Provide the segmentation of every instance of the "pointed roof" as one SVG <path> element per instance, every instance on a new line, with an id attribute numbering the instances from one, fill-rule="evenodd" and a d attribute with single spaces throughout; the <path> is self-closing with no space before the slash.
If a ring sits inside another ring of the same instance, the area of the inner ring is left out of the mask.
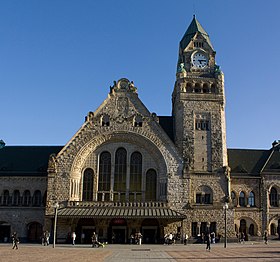
<path id="1" fill-rule="evenodd" d="M 206 40 L 207 42 L 211 47 L 213 50 L 213 47 L 210 41 L 209 35 L 208 34 L 203 28 L 194 15 L 192 21 L 184 35 L 181 41 L 180 42 L 180 47 L 183 49 L 185 49 L 191 40 L 195 35 L 197 32 L 201 33 Z"/>

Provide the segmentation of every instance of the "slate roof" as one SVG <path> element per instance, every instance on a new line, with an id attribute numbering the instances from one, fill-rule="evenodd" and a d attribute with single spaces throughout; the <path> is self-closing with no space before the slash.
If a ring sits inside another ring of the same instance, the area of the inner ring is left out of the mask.
<path id="1" fill-rule="evenodd" d="M 47 176 L 47 169 L 49 157 L 52 153 L 57 154 L 64 146 L 5 146 L 0 149 L 0 176 Z M 228 160 L 232 175 L 259 176 L 261 172 L 264 173 L 280 173 L 280 155 L 279 148 L 273 148 L 269 150 L 238 149 L 228 149 Z M 165 117 L 159 116 L 159 123 L 170 138 L 174 141 L 173 122 L 173 117 L 163 116 Z"/>
<path id="2" fill-rule="evenodd" d="M 62 146 L 5 146 L 0 149 L 0 176 L 36 176 L 38 175 L 47 176 L 47 171 L 49 156 L 54 153 L 57 154 L 62 148 Z"/>
<path id="3" fill-rule="evenodd" d="M 273 149 L 267 150 L 262 150 L 240 149 L 228 149 L 228 163 L 231 169 L 231 174 L 260 176 L 260 173 L 275 172 L 280 172 L 280 152 Z"/>
<path id="4" fill-rule="evenodd" d="M 197 32 L 200 32 L 203 36 L 211 48 L 214 49 L 210 41 L 209 35 L 208 34 L 203 28 L 196 18 L 195 16 L 194 16 L 192 21 L 180 42 L 180 48 L 184 50 L 190 42 Z"/>
<path id="5" fill-rule="evenodd" d="M 110 217 L 119 218 L 124 218 L 128 219 L 137 217 L 138 218 L 154 218 L 177 219 L 182 219 L 186 218 L 186 216 L 178 212 L 166 207 L 157 208 L 147 207 L 67 207 L 58 210 L 58 216 L 63 217 L 94 218 L 112 218 Z"/>

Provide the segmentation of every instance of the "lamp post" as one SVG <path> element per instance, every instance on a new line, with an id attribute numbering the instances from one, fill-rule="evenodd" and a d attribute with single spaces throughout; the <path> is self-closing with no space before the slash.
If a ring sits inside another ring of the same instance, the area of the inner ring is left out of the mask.
<path id="1" fill-rule="evenodd" d="M 54 228 L 53 243 L 53 248 L 55 248 L 56 240 L 57 223 L 57 219 L 58 213 L 59 204 L 57 201 L 54 205 L 55 212 L 54 221 Z"/>
<path id="2" fill-rule="evenodd" d="M 227 246 L 227 216 L 228 204 L 226 201 L 224 205 L 223 204 L 224 214 L 224 220 L 225 226 L 224 224 L 225 228 L 225 233 L 224 244 L 224 248 L 228 247 Z"/>

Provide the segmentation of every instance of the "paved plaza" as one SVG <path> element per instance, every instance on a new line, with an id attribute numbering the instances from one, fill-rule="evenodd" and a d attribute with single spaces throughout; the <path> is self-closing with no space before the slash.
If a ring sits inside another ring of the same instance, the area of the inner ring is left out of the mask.
<path id="1" fill-rule="evenodd" d="M 253 242 L 247 242 L 244 244 L 230 243 L 225 249 L 222 244 L 215 244 L 211 246 L 211 252 L 205 250 L 205 245 L 199 244 L 194 244 L 185 246 L 180 244 L 167 246 L 168 245 L 109 245 L 104 248 L 92 248 L 88 245 L 78 245 L 74 246 L 68 245 L 57 245 L 54 250 L 51 245 L 45 247 L 40 245 L 20 244 L 19 250 L 12 250 L 11 244 L 0 244 L 0 262 L 14 262 L 18 261 L 22 262 L 45 261 L 51 262 L 60 261 L 74 262 L 85 261 L 103 261 L 107 262 L 134 261 L 151 261 L 155 262 L 159 261 L 163 262 L 168 261 L 178 262 L 191 261 L 265 261 L 280 261 L 280 241 L 270 242 L 267 246 L 263 243 Z"/>

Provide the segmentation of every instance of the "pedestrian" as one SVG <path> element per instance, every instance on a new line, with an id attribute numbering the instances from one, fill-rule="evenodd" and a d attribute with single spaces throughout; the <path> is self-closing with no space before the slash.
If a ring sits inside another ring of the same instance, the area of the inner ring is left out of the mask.
<path id="1" fill-rule="evenodd" d="M 72 245 L 75 245 L 76 235 L 76 233 L 74 232 L 72 232 Z"/>
<path id="2" fill-rule="evenodd" d="M 19 239 L 17 235 L 17 232 L 14 232 L 12 235 L 12 249 L 18 249 Z"/>
<path id="3" fill-rule="evenodd" d="M 143 237 L 141 233 L 139 231 L 138 233 L 138 244 L 141 245 L 142 243 L 142 237 Z"/>
<path id="4" fill-rule="evenodd" d="M 211 236 L 211 241 L 214 245 L 215 243 L 215 232 L 214 231 L 210 234 Z"/>
<path id="5" fill-rule="evenodd" d="M 184 245 L 187 245 L 188 239 L 188 234 L 185 234 L 184 241 Z"/>
<path id="6" fill-rule="evenodd" d="M 206 235 L 206 250 L 209 250 L 210 252 L 211 246 L 211 237 L 209 233 Z"/>
<path id="7" fill-rule="evenodd" d="M 91 238 L 92 240 L 92 247 L 96 247 L 97 245 L 97 236 L 95 232 L 93 232 L 93 234 Z"/>
<path id="8" fill-rule="evenodd" d="M 245 244 L 245 233 L 243 232 L 241 232 L 240 239 L 240 243 Z"/>
<path id="9" fill-rule="evenodd" d="M 50 232 L 46 230 L 45 233 L 45 240 L 47 247 L 49 244 Z"/>
<path id="10" fill-rule="evenodd" d="M 264 231 L 264 238 L 265 244 L 268 244 L 268 232 L 266 231 Z"/>
<path id="11" fill-rule="evenodd" d="M 169 245 L 173 243 L 173 234 L 171 233 L 169 233 L 168 239 L 168 243 Z"/>

